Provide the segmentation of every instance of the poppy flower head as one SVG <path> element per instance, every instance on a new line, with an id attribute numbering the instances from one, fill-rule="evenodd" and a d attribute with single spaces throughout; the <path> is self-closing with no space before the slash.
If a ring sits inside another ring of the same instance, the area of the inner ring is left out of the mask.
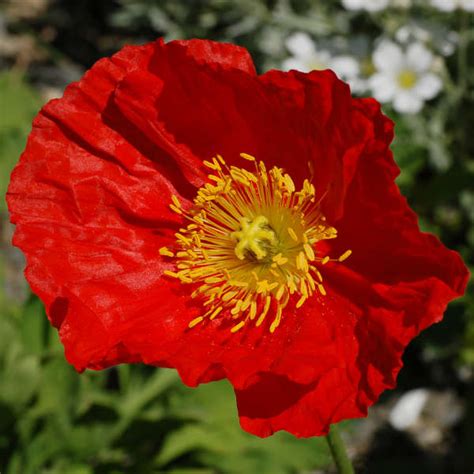
<path id="1" fill-rule="evenodd" d="M 326 434 L 331 423 L 364 415 L 385 389 L 394 387 L 405 347 L 423 329 L 440 320 L 449 301 L 464 293 L 469 273 L 458 255 L 444 247 L 435 236 L 420 232 L 416 219 L 394 182 L 399 171 L 389 147 L 393 136 L 393 123 L 383 115 L 376 100 L 351 98 L 349 87 L 330 70 L 307 73 L 271 71 L 259 76 L 245 48 L 203 40 L 158 42 L 128 47 L 94 65 L 80 81 L 69 86 L 61 99 L 49 102 L 37 115 L 25 150 L 12 174 L 7 197 L 12 222 L 16 225 L 14 242 L 27 256 L 26 279 L 45 305 L 49 320 L 58 329 L 67 360 L 79 371 L 135 362 L 176 369 L 189 386 L 226 378 L 234 386 L 241 427 L 261 437 L 282 429 L 301 437 Z"/>

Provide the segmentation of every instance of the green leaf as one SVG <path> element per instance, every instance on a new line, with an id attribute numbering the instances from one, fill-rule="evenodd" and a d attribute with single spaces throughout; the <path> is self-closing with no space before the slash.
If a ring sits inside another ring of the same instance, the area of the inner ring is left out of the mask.
<path id="1" fill-rule="evenodd" d="M 41 105 L 41 101 L 37 94 L 30 88 L 19 74 L 12 72 L 0 73 L 0 190 L 0 195 L 4 196 L 6 191 L 11 171 L 25 145 L 27 136 L 31 128 L 31 122 L 34 116 L 38 111 Z M 0 210 L 5 209 L 6 205 L 3 198 L 0 201 Z"/>
<path id="2" fill-rule="evenodd" d="M 229 473 L 254 472 L 269 474 L 296 472 L 324 467 L 331 463 L 324 438 L 297 439 L 287 433 L 278 433 L 266 439 L 261 439 L 244 432 L 239 425 L 234 395 L 229 384 L 224 381 L 201 386 L 196 389 L 183 389 L 172 401 L 173 413 L 183 418 L 188 424 L 168 435 L 156 460 L 159 465 L 164 465 L 178 461 L 180 457 L 192 451 L 203 466 L 214 466 L 221 472 Z"/>
<path id="3" fill-rule="evenodd" d="M 32 294 L 26 303 L 25 303 L 22 315 L 20 319 L 20 325 L 22 340 L 26 351 L 39 355 L 44 351 L 47 340 L 47 334 L 49 323 L 46 316 L 43 305 L 39 299 Z"/>

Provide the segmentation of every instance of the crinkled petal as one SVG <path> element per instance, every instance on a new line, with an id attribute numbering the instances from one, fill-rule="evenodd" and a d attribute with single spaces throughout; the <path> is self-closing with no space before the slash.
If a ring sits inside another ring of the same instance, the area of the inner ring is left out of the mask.
<path id="1" fill-rule="evenodd" d="M 123 305 L 123 301 L 94 284 L 100 280 L 102 285 L 126 281 L 131 294 L 135 288 L 137 292 L 131 301 L 138 297 L 138 282 L 148 282 L 155 271 L 153 286 L 159 286 L 159 275 L 171 264 L 162 262 L 158 249 L 169 241 L 182 219 L 169 209 L 171 195 L 194 197 L 192 182 L 202 184 L 201 160 L 171 153 L 163 141 L 157 145 L 129 120 L 114 114 L 112 97 L 119 82 L 135 71 L 145 71 L 155 68 L 156 55 L 164 43 L 158 42 L 141 47 L 128 47 L 108 59 L 101 60 L 78 82 L 68 87 L 62 99 L 52 101 L 45 106 L 35 120 L 26 149 L 12 175 L 7 197 L 12 222 L 17 224 L 13 243 L 23 250 L 27 258 L 26 276 L 33 289 L 44 302 L 51 322 L 59 329 L 70 361 L 80 370 L 88 366 L 98 366 L 121 340 L 106 332 L 118 322 L 104 309 L 111 301 Z M 246 74 L 256 74 L 247 52 L 242 48 L 214 43 L 189 41 L 173 44 L 182 54 L 199 64 L 241 71 Z M 73 322 L 76 328 L 84 312 L 84 320 L 95 321 L 99 333 L 106 334 L 99 345 L 95 339 L 90 351 L 77 352 L 87 344 L 87 332 L 67 329 Z M 145 287 L 143 297 L 152 294 L 149 287 Z M 89 293 L 91 287 L 96 289 L 96 299 Z M 95 307 L 91 301 L 100 300 Z M 121 317 L 125 314 L 118 308 Z"/>

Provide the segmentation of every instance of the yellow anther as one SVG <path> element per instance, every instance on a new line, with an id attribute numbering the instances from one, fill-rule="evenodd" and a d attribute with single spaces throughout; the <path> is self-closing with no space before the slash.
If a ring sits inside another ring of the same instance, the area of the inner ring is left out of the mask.
<path id="1" fill-rule="evenodd" d="M 239 281 L 235 280 L 229 280 L 229 284 L 232 286 L 238 287 L 242 287 L 244 288 L 249 286 L 248 282 Z"/>
<path id="2" fill-rule="evenodd" d="M 308 273 L 309 267 L 308 262 L 305 256 L 304 252 L 300 251 L 297 256 L 296 259 L 296 265 L 298 269 L 303 271 L 304 273 Z"/>
<path id="3" fill-rule="evenodd" d="M 210 321 L 211 320 L 215 319 L 218 315 L 223 309 L 223 307 L 222 306 L 218 306 L 209 316 Z"/>
<path id="4" fill-rule="evenodd" d="M 254 299 L 254 301 L 252 301 L 248 315 L 250 320 L 252 320 L 255 318 L 257 310 L 257 303 Z"/>
<path id="5" fill-rule="evenodd" d="M 174 253 L 170 251 L 167 247 L 163 247 L 159 249 L 160 256 L 161 255 L 163 256 L 174 257 Z"/>
<path id="6" fill-rule="evenodd" d="M 219 283 L 223 281 L 224 280 L 220 277 L 209 277 L 204 279 L 205 283 L 212 284 Z"/>
<path id="7" fill-rule="evenodd" d="M 162 273 L 165 275 L 175 278 L 179 278 L 178 273 L 168 270 L 166 270 Z"/>
<path id="8" fill-rule="evenodd" d="M 293 181 L 291 177 L 287 174 L 284 175 L 284 180 L 287 188 L 290 193 L 293 193 L 295 190 L 295 186 Z"/>
<path id="9" fill-rule="evenodd" d="M 272 258 L 273 262 L 274 262 L 279 265 L 284 265 L 288 262 L 288 258 L 284 257 L 283 257 L 281 253 L 279 253 Z"/>
<path id="10" fill-rule="evenodd" d="M 181 208 L 182 207 L 181 204 L 176 195 L 171 195 L 171 198 L 173 203 L 177 208 Z"/>
<path id="11" fill-rule="evenodd" d="M 319 284 L 317 285 L 320 292 L 323 296 L 326 296 L 327 293 L 323 285 L 321 284 Z"/>
<path id="12" fill-rule="evenodd" d="M 267 296 L 265 299 L 265 304 L 263 308 L 263 310 L 258 318 L 256 324 L 255 322 L 255 326 L 260 326 L 263 322 L 270 308 L 270 303 L 271 305 L 272 300 L 271 296 Z"/>
<path id="13" fill-rule="evenodd" d="M 175 233 L 175 237 L 180 241 L 187 245 L 189 245 L 192 241 L 192 240 L 186 237 L 179 233 Z"/>
<path id="14" fill-rule="evenodd" d="M 231 333 L 235 333 L 241 329 L 245 324 L 245 321 L 241 321 L 231 329 Z"/>
<path id="15" fill-rule="evenodd" d="M 281 285 L 278 290 L 275 296 L 277 300 L 280 300 L 282 297 L 285 291 L 285 286 L 283 285 Z"/>
<path id="16" fill-rule="evenodd" d="M 281 320 L 282 312 L 283 308 L 281 306 L 279 307 L 278 307 L 276 316 L 270 327 L 270 331 L 272 334 L 279 325 Z"/>
<path id="17" fill-rule="evenodd" d="M 177 207 L 173 204 L 169 204 L 170 209 L 174 211 L 175 213 L 179 214 L 183 214 L 183 211 L 179 208 Z"/>
<path id="18" fill-rule="evenodd" d="M 254 162 L 256 161 L 255 157 L 249 154 L 245 153 L 240 153 L 240 157 L 241 157 L 246 160 Z"/>
<path id="19" fill-rule="evenodd" d="M 296 308 L 300 308 L 303 305 L 307 298 L 306 296 L 302 295 L 296 304 Z"/>
<path id="20" fill-rule="evenodd" d="M 330 258 L 329 256 L 325 256 L 322 260 L 321 262 L 323 266 L 324 265 L 327 264 L 329 262 Z"/>
<path id="21" fill-rule="evenodd" d="M 306 255 L 309 261 L 313 261 L 315 258 L 315 256 L 313 248 L 307 243 L 305 243 L 303 247 Z"/>
<path id="22" fill-rule="evenodd" d="M 221 168 L 216 161 L 216 163 L 214 163 L 210 162 L 206 160 L 204 160 L 203 163 L 205 166 L 213 170 L 219 171 Z"/>
<path id="23" fill-rule="evenodd" d="M 230 311 L 232 315 L 236 315 L 236 314 L 240 313 L 241 305 L 242 307 L 243 301 L 241 300 L 237 300 L 237 302 L 235 306 Z"/>
<path id="24" fill-rule="evenodd" d="M 307 287 L 306 282 L 305 280 L 301 280 L 300 285 L 300 292 L 303 296 L 308 297 L 308 291 Z"/>
<path id="25" fill-rule="evenodd" d="M 201 316 L 192 320 L 188 325 L 189 328 L 193 328 L 194 327 L 203 321 L 205 319 Z"/>
<path id="26" fill-rule="evenodd" d="M 339 262 L 343 262 L 345 260 L 352 254 L 352 250 L 348 250 L 342 254 L 338 259 Z"/>
<path id="27" fill-rule="evenodd" d="M 226 293 L 221 297 L 222 301 L 228 301 L 235 297 L 236 296 L 238 292 L 236 291 L 231 291 Z"/>
<path id="28" fill-rule="evenodd" d="M 295 232 L 293 228 L 289 227 L 288 226 L 287 230 L 291 238 L 296 242 L 298 242 L 298 237 Z"/>

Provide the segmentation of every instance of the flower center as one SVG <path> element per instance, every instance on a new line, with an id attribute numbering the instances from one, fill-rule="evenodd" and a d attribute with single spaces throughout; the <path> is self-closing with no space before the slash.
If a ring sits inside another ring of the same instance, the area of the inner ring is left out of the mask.
<path id="1" fill-rule="evenodd" d="M 398 83 L 402 89 L 410 89 L 416 84 L 417 80 L 417 74 L 410 70 L 404 70 L 399 73 L 397 80 L 398 78 Z"/>
<path id="2" fill-rule="evenodd" d="M 219 316 L 235 322 L 230 332 L 238 332 L 249 320 L 259 327 L 267 317 L 271 317 L 270 332 L 274 332 L 280 323 L 284 309 L 295 294 L 295 305 L 298 309 L 313 293 L 326 294 L 320 268 L 332 259 L 318 254 L 317 243 L 324 240 L 337 238 L 337 231 L 327 223 L 321 212 L 313 184 L 305 179 L 301 190 L 296 191 L 292 178 L 277 166 L 267 171 L 264 163 L 243 152 L 240 157 L 253 163 L 254 171 L 234 166 L 228 166 L 220 155 L 203 163 L 213 171 L 208 177 L 210 181 L 199 189 L 191 207 L 185 210 L 177 197 L 172 197 L 171 209 L 189 221 L 188 225 L 175 234 L 176 240 L 173 248 L 164 247 L 160 249 L 160 255 L 174 259 L 175 271 L 165 271 L 166 275 L 178 279 L 181 283 L 193 285 L 191 297 L 203 299 L 203 315 L 190 321 L 189 328 Z M 349 249 L 336 260 L 344 261 L 350 254 Z"/>
<path id="3" fill-rule="evenodd" d="M 238 259 L 243 260 L 266 260 L 268 263 L 276 253 L 276 247 L 277 241 L 276 234 L 270 226 L 267 218 L 263 215 L 259 215 L 251 220 L 247 217 L 240 218 L 240 230 L 232 233 L 231 237 L 237 241 L 234 252 Z"/>

